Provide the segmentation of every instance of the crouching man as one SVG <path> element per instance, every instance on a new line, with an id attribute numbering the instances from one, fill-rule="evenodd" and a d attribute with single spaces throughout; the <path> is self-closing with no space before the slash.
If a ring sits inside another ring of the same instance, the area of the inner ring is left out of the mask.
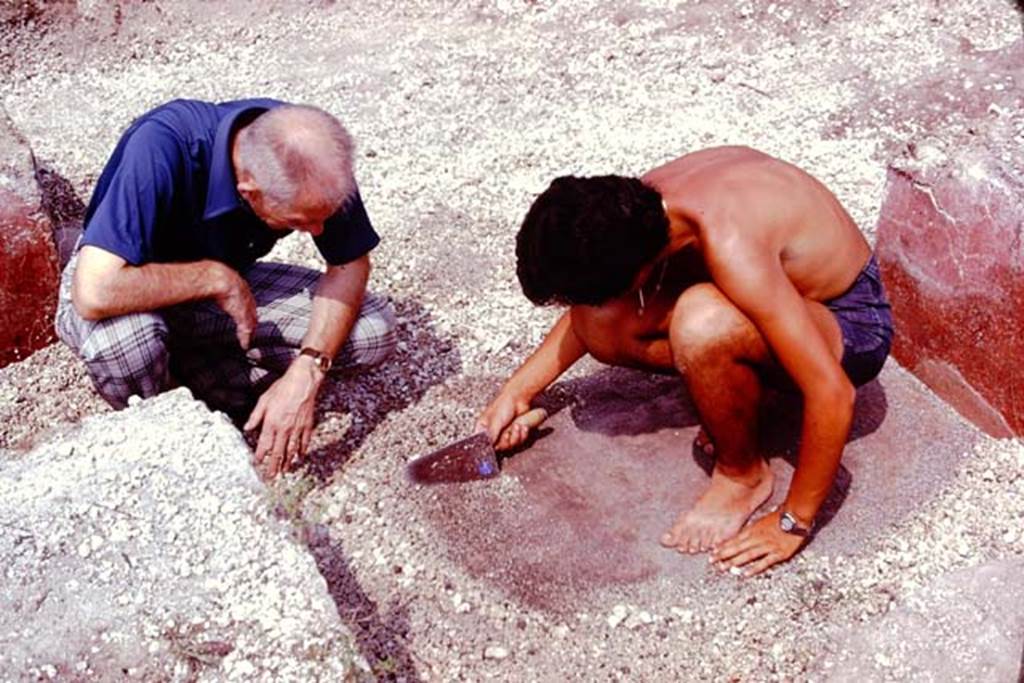
<path id="1" fill-rule="evenodd" d="M 125 407 L 129 396 L 151 397 L 179 381 L 212 407 L 226 412 L 247 429 L 260 429 L 254 462 L 266 477 L 282 472 L 307 450 L 313 428 L 315 398 L 330 368 L 379 364 L 394 347 L 395 314 L 386 298 L 366 292 L 371 251 L 379 241 L 362 203 L 353 175 L 353 144 L 342 124 L 323 110 L 262 99 L 217 103 L 176 100 L 144 114 L 125 131 L 100 177 L 87 211 L 79 249 L 63 273 L 56 323 L 58 335 L 83 359 L 97 391 L 115 408 Z M 273 262 L 256 262 L 293 229 L 310 234 L 327 265 L 323 272 Z"/>
<path id="2" fill-rule="evenodd" d="M 892 334 L 890 311 L 868 243 L 833 194 L 803 170 L 747 147 L 727 147 L 694 152 L 637 178 L 616 177 L 558 178 L 532 205 L 517 237 L 518 278 L 527 297 L 536 304 L 555 302 L 570 306 L 537 350 L 516 371 L 478 420 L 500 449 L 515 446 L 527 437 L 526 429 L 509 423 L 528 409 L 532 399 L 586 353 L 609 364 L 679 373 L 691 394 L 703 426 L 697 442 L 716 457 L 709 485 L 694 507 L 683 511 L 661 540 L 664 545 L 688 553 L 709 552 L 717 567 L 752 575 L 793 556 L 803 544 L 832 485 L 852 420 L 855 388 L 877 376 L 888 353 Z M 764 386 L 768 384 L 802 393 L 804 412 L 797 468 L 782 507 L 748 525 L 747 521 L 773 493 L 773 474 L 757 447 L 755 429 Z"/>

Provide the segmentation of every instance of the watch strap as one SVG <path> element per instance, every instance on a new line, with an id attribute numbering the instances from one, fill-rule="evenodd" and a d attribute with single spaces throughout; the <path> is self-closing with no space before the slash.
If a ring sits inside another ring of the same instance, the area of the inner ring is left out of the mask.
<path id="1" fill-rule="evenodd" d="M 787 511 L 782 513 L 779 519 L 779 527 L 783 532 L 805 538 L 810 536 L 814 526 L 813 522 L 808 527 L 803 527 L 793 514 Z"/>
<path id="2" fill-rule="evenodd" d="M 312 357 L 318 369 L 325 373 L 327 373 L 331 368 L 333 362 L 331 358 L 318 350 L 311 347 L 303 347 L 300 351 L 300 355 Z"/>

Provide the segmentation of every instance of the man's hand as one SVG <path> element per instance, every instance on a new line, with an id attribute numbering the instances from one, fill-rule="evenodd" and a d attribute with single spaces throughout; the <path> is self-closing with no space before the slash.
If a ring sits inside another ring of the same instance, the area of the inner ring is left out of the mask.
<path id="1" fill-rule="evenodd" d="M 255 453 L 254 463 L 264 478 L 270 478 L 289 468 L 308 448 L 314 424 L 314 408 L 318 389 L 324 378 L 323 374 L 308 357 L 300 356 L 278 380 L 260 397 L 255 408 L 244 426 L 246 431 L 262 426 Z"/>
<path id="2" fill-rule="evenodd" d="M 244 278 L 231 268 L 225 267 L 223 271 L 223 283 L 219 293 L 215 296 L 215 300 L 219 307 L 235 321 L 237 338 L 242 349 L 248 349 L 257 324 L 257 308 L 255 300 L 247 283 Z"/>
<path id="3" fill-rule="evenodd" d="M 748 577 L 758 574 L 778 563 L 788 560 L 796 553 L 807 539 L 785 532 L 779 527 L 780 511 L 776 510 L 746 527 L 734 536 L 713 549 L 710 559 L 720 571 L 728 571 Z"/>
<path id="4" fill-rule="evenodd" d="M 528 400 L 502 392 L 491 403 L 478 418 L 476 425 L 477 429 L 486 432 L 497 450 L 507 450 L 518 446 L 527 439 L 530 429 L 524 424 L 518 423 L 512 424 L 515 419 L 530 410 Z"/>

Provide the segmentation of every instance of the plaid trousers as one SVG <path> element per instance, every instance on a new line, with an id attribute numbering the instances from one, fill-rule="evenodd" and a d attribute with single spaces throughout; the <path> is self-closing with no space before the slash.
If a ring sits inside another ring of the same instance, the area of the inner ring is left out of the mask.
<path id="1" fill-rule="evenodd" d="M 60 339 L 82 358 L 97 390 L 115 409 L 125 407 L 130 396 L 150 397 L 171 387 L 174 380 L 190 388 L 197 398 L 237 419 L 246 417 L 258 397 L 282 374 L 297 355 L 310 321 L 313 293 L 321 273 L 308 268 L 271 262 L 256 263 L 242 273 L 257 303 L 258 323 L 247 352 L 238 345 L 234 320 L 210 300 L 181 304 L 150 312 L 138 312 L 91 322 L 80 317 L 71 302 L 71 288 L 78 255 L 74 256 L 62 274 L 55 327 Z M 358 317 L 347 340 L 335 359 L 334 368 L 341 369 L 379 364 L 395 349 L 396 314 L 388 298 L 367 291 Z"/>

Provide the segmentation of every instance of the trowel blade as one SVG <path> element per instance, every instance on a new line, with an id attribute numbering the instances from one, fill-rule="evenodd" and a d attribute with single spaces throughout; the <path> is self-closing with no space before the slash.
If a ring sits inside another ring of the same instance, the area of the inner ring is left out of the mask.
<path id="1" fill-rule="evenodd" d="M 408 463 L 406 472 L 413 482 L 424 484 L 465 482 L 496 477 L 499 473 L 497 457 L 489 436 L 485 433 L 479 433 L 453 443 L 429 454 L 420 457 Z"/>

